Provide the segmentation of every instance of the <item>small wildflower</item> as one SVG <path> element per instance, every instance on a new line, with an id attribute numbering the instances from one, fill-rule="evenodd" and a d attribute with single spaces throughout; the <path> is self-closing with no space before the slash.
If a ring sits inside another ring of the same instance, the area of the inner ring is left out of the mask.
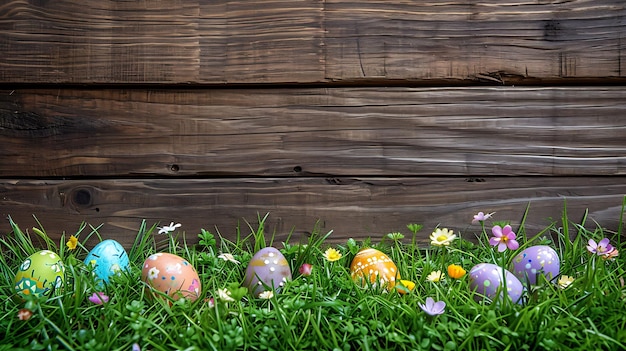
<path id="1" fill-rule="evenodd" d="M 426 299 L 425 304 L 419 303 L 418 304 L 423 311 L 428 314 L 432 316 L 434 316 L 442 314 L 445 312 L 445 307 L 446 305 L 444 301 L 439 301 L 435 302 L 433 298 L 429 297 L 427 298 Z"/>
<path id="2" fill-rule="evenodd" d="M 613 250 L 601 256 L 603 259 L 608 260 L 613 260 L 619 256 L 619 251 L 615 248 L 613 248 Z"/>
<path id="3" fill-rule="evenodd" d="M 329 248 L 325 251 L 324 255 L 325 259 L 330 262 L 336 261 L 342 258 L 342 253 L 333 248 Z"/>
<path id="4" fill-rule="evenodd" d="M 214 308 L 215 306 L 215 301 L 213 297 L 209 298 L 204 298 L 206 299 L 203 301 L 207 303 L 209 308 Z"/>
<path id="5" fill-rule="evenodd" d="M 28 320 L 32 317 L 33 313 L 32 311 L 26 308 L 23 308 L 19 310 L 17 315 L 19 320 L 24 321 Z"/>
<path id="6" fill-rule="evenodd" d="M 427 276 L 427 280 L 431 282 L 435 282 L 435 283 L 439 282 L 444 278 L 444 274 L 441 271 L 437 270 L 438 271 L 433 271 Z"/>
<path id="7" fill-rule="evenodd" d="M 217 257 L 224 260 L 225 261 L 231 262 L 236 264 L 240 264 L 240 261 L 236 260 L 232 254 L 227 253 L 223 253 L 218 256 Z"/>
<path id="8" fill-rule="evenodd" d="M 141 349 L 138 343 L 133 343 L 132 346 L 132 351 L 141 351 Z"/>
<path id="9" fill-rule="evenodd" d="M 430 234 L 431 245 L 436 246 L 447 246 L 456 238 L 456 234 L 452 231 L 446 228 L 438 228 Z"/>
<path id="10" fill-rule="evenodd" d="M 464 270 L 461 266 L 453 264 L 452 264 L 447 267 L 448 274 L 451 278 L 458 279 L 462 278 L 466 274 L 466 270 Z"/>
<path id="11" fill-rule="evenodd" d="M 258 296 L 259 298 L 268 300 L 272 298 L 274 295 L 273 291 L 269 290 L 261 292 Z"/>
<path id="12" fill-rule="evenodd" d="M 233 302 L 236 300 L 232 297 L 231 296 L 231 292 L 227 289 L 218 289 L 218 295 L 219 299 L 225 302 Z"/>
<path id="13" fill-rule="evenodd" d="M 398 241 L 404 239 L 405 236 L 401 233 L 397 232 L 392 232 L 394 233 L 389 233 L 385 236 L 388 236 L 386 237 L 394 241 Z"/>
<path id="14" fill-rule="evenodd" d="M 473 216 L 473 218 L 472 223 L 475 224 L 479 222 L 483 222 L 488 219 L 492 217 L 495 212 L 489 213 L 486 214 L 482 212 L 478 212 L 477 214 Z"/>
<path id="15" fill-rule="evenodd" d="M 181 227 L 181 224 L 179 223 L 174 224 L 174 222 L 171 222 L 169 226 L 158 227 L 159 230 L 158 234 L 167 234 L 174 231 L 179 227 Z"/>
<path id="16" fill-rule="evenodd" d="M 492 232 L 494 236 L 489 239 L 490 246 L 497 246 L 499 252 L 504 252 L 507 248 L 511 250 L 515 250 L 519 247 L 519 243 L 515 240 L 516 234 L 512 230 L 511 226 L 507 225 L 503 228 L 497 225 L 492 228 Z"/>
<path id="17" fill-rule="evenodd" d="M 87 299 L 91 302 L 95 304 L 100 305 L 109 301 L 109 297 L 103 293 L 101 292 L 98 292 L 94 293 Z"/>
<path id="18" fill-rule="evenodd" d="M 414 282 L 407 280 L 400 280 L 396 285 L 396 291 L 401 294 L 405 294 L 408 293 L 414 289 L 416 284 Z"/>
<path id="19" fill-rule="evenodd" d="M 566 288 L 573 283 L 575 279 L 573 277 L 565 275 L 562 275 L 558 280 L 558 284 L 561 289 L 565 289 Z"/>
<path id="20" fill-rule="evenodd" d="M 600 242 L 596 243 L 593 239 L 589 239 L 587 247 L 587 250 L 592 253 L 594 253 L 600 256 L 605 255 L 610 253 L 614 248 L 610 243 L 609 239 L 607 238 L 603 238 Z"/>
<path id="21" fill-rule="evenodd" d="M 72 234 L 66 243 L 66 247 L 67 246 L 69 250 L 75 250 L 77 246 L 78 242 L 78 239 L 73 235 Z"/>
<path id="22" fill-rule="evenodd" d="M 312 273 L 313 266 L 312 265 L 308 263 L 305 263 L 301 265 L 299 269 L 299 273 L 304 276 L 310 276 Z"/>

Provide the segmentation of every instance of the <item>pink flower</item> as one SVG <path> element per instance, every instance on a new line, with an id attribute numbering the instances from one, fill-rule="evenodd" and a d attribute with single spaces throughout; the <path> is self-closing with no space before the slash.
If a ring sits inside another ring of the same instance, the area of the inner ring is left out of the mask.
<path id="1" fill-rule="evenodd" d="M 444 301 L 439 301 L 435 302 L 433 298 L 429 297 L 427 298 L 426 299 L 425 304 L 418 303 L 418 304 L 423 311 L 428 314 L 432 316 L 434 316 L 442 314 L 445 312 L 445 307 L 446 305 Z"/>
<path id="2" fill-rule="evenodd" d="M 587 247 L 587 250 L 592 253 L 594 253 L 600 256 L 609 254 L 610 253 L 615 249 L 609 242 L 609 238 L 604 238 L 598 243 L 596 243 L 593 239 L 589 239 Z"/>
<path id="3" fill-rule="evenodd" d="M 24 321 L 28 320 L 32 317 L 33 313 L 31 310 L 25 308 L 18 310 L 18 319 L 22 321 Z"/>
<path id="4" fill-rule="evenodd" d="M 190 285 L 188 289 L 188 291 L 193 292 L 197 295 L 199 294 L 200 288 L 200 284 L 198 280 L 196 279 L 192 279 L 192 283 Z"/>
<path id="5" fill-rule="evenodd" d="M 109 301 L 109 297 L 103 293 L 101 292 L 98 292 L 94 293 L 87 299 L 91 302 L 95 304 L 100 305 Z"/>
<path id="6" fill-rule="evenodd" d="M 215 300 L 212 296 L 211 298 L 207 298 L 204 300 L 208 305 L 209 308 L 214 308 L 215 306 Z"/>
<path id="7" fill-rule="evenodd" d="M 505 251 L 507 248 L 511 250 L 515 250 L 519 247 L 519 243 L 515 240 L 516 234 L 512 230 L 511 226 L 507 225 L 502 229 L 498 224 L 492 228 L 492 232 L 494 236 L 489 239 L 490 245 L 494 246 L 498 246 L 498 251 L 501 252 Z"/>
<path id="8" fill-rule="evenodd" d="M 482 212 L 478 212 L 478 214 L 474 215 L 472 222 L 474 224 L 479 222 L 483 222 L 488 219 L 492 217 L 493 214 L 495 214 L 495 212 L 489 213 L 486 214 Z"/>
<path id="9" fill-rule="evenodd" d="M 312 273 L 313 266 L 312 265 L 308 263 L 304 263 L 299 269 L 299 273 L 304 276 L 310 276 Z"/>

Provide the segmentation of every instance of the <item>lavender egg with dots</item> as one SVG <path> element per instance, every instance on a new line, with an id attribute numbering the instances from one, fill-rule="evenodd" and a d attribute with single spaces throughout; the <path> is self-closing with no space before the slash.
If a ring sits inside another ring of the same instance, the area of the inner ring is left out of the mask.
<path id="1" fill-rule="evenodd" d="M 522 281 L 527 281 L 531 284 L 536 284 L 539 275 L 544 275 L 549 282 L 559 275 L 560 269 L 560 260 L 556 251 L 551 247 L 543 245 L 538 245 L 529 247 L 522 251 L 513 258 L 510 268 L 515 276 Z"/>
<path id="2" fill-rule="evenodd" d="M 517 277 L 510 272 L 497 265 L 488 263 L 482 263 L 473 267 L 469 273 L 469 285 L 471 290 L 475 292 L 474 299 L 480 301 L 486 297 L 492 300 L 498 297 L 499 293 L 505 289 L 505 278 L 506 280 L 506 292 L 513 302 L 517 303 L 521 303 L 521 297 L 524 291 L 523 285 Z"/>
<path id="3" fill-rule="evenodd" d="M 292 274 L 288 263 L 285 257 L 278 249 L 271 247 L 267 247 L 256 252 L 250 261 L 247 267 L 243 284 L 250 292 L 255 297 L 264 291 L 273 289 L 275 292 L 279 292 L 287 281 L 292 279 Z"/>

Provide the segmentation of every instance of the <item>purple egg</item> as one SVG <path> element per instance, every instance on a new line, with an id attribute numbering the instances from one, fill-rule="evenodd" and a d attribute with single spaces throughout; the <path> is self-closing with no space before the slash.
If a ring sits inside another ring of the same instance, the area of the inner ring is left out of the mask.
<path id="1" fill-rule="evenodd" d="M 499 289 L 504 289 L 503 275 L 506 277 L 506 288 L 508 296 L 516 303 L 521 303 L 521 299 L 524 289 L 520 281 L 510 272 L 497 265 L 488 263 L 482 263 L 473 267 L 469 273 L 470 289 L 476 292 L 474 300 L 479 301 L 486 297 L 492 300 L 497 296 Z"/>
<path id="2" fill-rule="evenodd" d="M 273 290 L 278 293 L 284 285 L 285 282 L 292 279 L 292 274 L 289 265 L 287 261 L 280 251 L 272 247 L 266 247 L 256 252 L 250 261 L 246 270 L 243 286 L 248 288 L 251 294 L 256 297 L 265 290 Z"/>
<path id="3" fill-rule="evenodd" d="M 558 276 L 560 271 L 560 260 L 555 250 L 549 246 L 540 245 L 536 246 L 532 246 L 527 248 L 514 257 L 511 264 L 511 270 L 516 277 L 522 281 L 527 281 L 531 284 L 536 284 L 538 275 L 543 274 L 546 278 L 549 281 Z"/>

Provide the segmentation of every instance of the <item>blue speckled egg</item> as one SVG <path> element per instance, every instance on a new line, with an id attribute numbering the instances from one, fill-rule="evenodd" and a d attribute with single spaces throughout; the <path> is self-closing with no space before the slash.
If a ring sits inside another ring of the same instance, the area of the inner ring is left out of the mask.
<path id="1" fill-rule="evenodd" d="M 115 274 L 119 274 L 123 270 L 129 270 L 129 258 L 123 246 L 118 242 L 111 239 L 107 239 L 96 245 L 88 254 L 84 261 L 85 265 L 93 267 L 93 271 L 97 278 L 105 283 L 109 283 L 109 278 Z"/>
<path id="2" fill-rule="evenodd" d="M 536 284 L 538 275 L 543 274 L 546 278 L 549 281 L 557 277 L 560 271 L 560 260 L 556 251 L 551 247 L 543 245 L 538 245 L 536 246 L 532 246 L 525 249 L 514 257 L 511 264 L 511 270 L 516 277 L 522 281 L 527 281 L 531 284 Z"/>
<path id="3" fill-rule="evenodd" d="M 246 270 L 243 286 L 247 287 L 252 295 L 256 297 L 265 290 L 273 290 L 279 292 L 286 281 L 292 279 L 292 274 L 288 263 L 285 257 L 278 249 L 271 247 L 267 247 L 260 250 L 252 257 Z"/>
<path id="4" fill-rule="evenodd" d="M 499 295 L 498 290 L 502 291 L 504 288 L 503 276 L 506 280 L 506 290 L 509 297 L 516 303 L 521 303 L 521 299 L 524 289 L 522 284 L 517 277 L 510 272 L 497 265 L 488 263 L 482 263 L 473 267 L 469 273 L 469 285 L 471 290 L 475 292 L 475 300 L 479 301 L 486 297 L 493 300 Z"/>
<path id="5" fill-rule="evenodd" d="M 21 264 L 14 279 L 14 287 L 17 294 L 20 298 L 26 295 L 47 296 L 54 290 L 62 288 L 65 278 L 65 269 L 60 256 L 53 252 L 48 250 L 42 250 L 31 255 Z"/>

